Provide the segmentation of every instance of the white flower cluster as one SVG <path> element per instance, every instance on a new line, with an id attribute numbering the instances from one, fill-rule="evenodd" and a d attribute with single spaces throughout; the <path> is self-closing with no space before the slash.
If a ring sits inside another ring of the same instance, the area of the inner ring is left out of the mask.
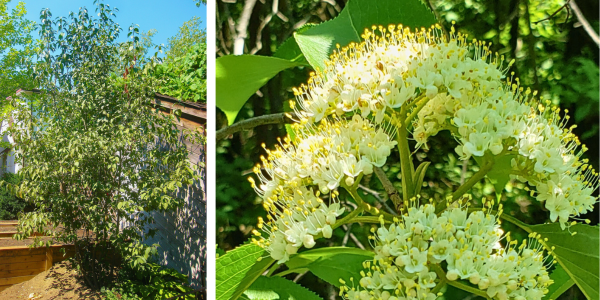
<path id="1" fill-rule="evenodd" d="M 466 280 L 485 292 L 492 299 L 540 300 L 548 292 L 547 287 L 552 283 L 545 268 L 551 264 L 546 261 L 540 244 L 537 248 L 528 247 L 526 241 L 516 248 L 516 242 L 507 237 L 508 249 L 502 249 L 499 242 L 504 238 L 497 221 L 497 217 L 484 210 L 469 213 L 465 207 L 448 209 L 439 216 L 435 215 L 435 207 L 429 204 L 411 208 L 401 218 L 387 228 L 382 224 L 373 237 L 375 253 L 374 261 L 363 263 L 368 272 L 361 272 L 362 277 L 356 287 L 343 286 L 340 294 L 347 299 L 365 300 L 370 299 L 397 300 L 432 300 L 438 297 L 432 290 L 436 285 L 437 274 L 444 274 L 440 264 L 445 261 L 447 265 L 446 279 L 451 281 Z M 533 234 L 529 236 L 534 239 L 540 237 Z"/>
<path id="2" fill-rule="evenodd" d="M 460 143 L 455 152 L 464 160 L 472 156 L 483 157 L 486 152 L 495 156 L 508 155 L 512 157 L 511 171 L 514 178 L 527 182 L 535 186 L 538 192 L 536 199 L 540 201 L 546 201 L 545 206 L 551 213 L 551 221 L 559 221 L 564 229 L 570 217 L 591 211 L 597 199 L 591 195 L 598 186 L 598 174 L 581 157 L 585 150 L 585 146 L 578 150 L 579 140 L 570 130 L 565 129 L 566 117 L 561 120 L 559 108 L 548 109 L 541 104 L 533 108 L 527 103 L 537 103 L 532 99 L 533 93 L 528 90 L 522 94 L 511 90 L 508 86 L 487 82 L 486 85 L 478 85 L 458 99 L 450 95 L 439 95 L 430 100 L 416 115 L 414 137 L 421 144 L 426 143 L 428 137 L 444 129 L 452 131 L 458 138 Z M 489 85 L 495 88 L 485 90 Z"/>
<path id="3" fill-rule="evenodd" d="M 460 143 L 455 152 L 463 159 L 482 157 L 487 153 L 497 157 L 507 155 L 514 157 L 511 170 L 513 177 L 527 182 L 537 188 L 537 201 L 546 201 L 545 207 L 550 211 L 552 221 L 559 221 L 564 228 L 570 218 L 591 211 L 598 198 L 591 196 L 598 187 L 598 174 L 581 159 L 585 146 L 579 150 L 580 140 L 565 126 L 567 118 L 561 118 L 559 109 L 546 107 L 534 99 L 536 92 L 521 89 L 518 79 L 506 79 L 506 73 L 512 62 L 505 64 L 503 57 L 492 53 L 484 42 L 476 41 L 469 43 L 466 36 L 452 30 L 449 39 L 434 27 L 414 32 L 407 28 L 390 26 L 386 29 L 380 26 L 366 31 L 361 44 L 351 44 L 333 55 L 325 70 L 310 79 L 308 84 L 294 90 L 300 108 L 295 108 L 296 114 L 307 123 L 318 121 L 330 115 L 342 116 L 348 113 L 359 113 L 363 117 L 373 117 L 377 124 L 386 118 L 406 118 L 400 112 L 408 112 L 413 120 L 413 135 L 418 147 L 426 145 L 428 138 L 443 130 L 450 130 Z"/>
<path id="4" fill-rule="evenodd" d="M 359 111 L 363 117 L 373 114 L 377 123 L 381 122 L 385 114 L 392 110 L 397 109 L 422 95 L 430 99 L 444 91 L 453 97 L 459 99 L 463 97 L 475 86 L 484 85 L 488 82 L 499 82 L 505 71 L 499 69 L 503 62 L 503 57 L 490 58 L 491 53 L 483 43 L 476 43 L 475 59 L 471 58 L 466 36 L 452 32 L 452 40 L 447 40 L 437 28 L 412 32 L 409 28 L 397 27 L 391 25 L 387 28 L 373 26 L 373 31 L 366 30 L 363 36 L 364 42 L 350 45 L 333 54 L 323 73 L 312 77 L 308 84 L 294 90 L 300 107 L 296 112 L 299 116 L 313 122 L 317 121 L 330 114 L 342 115 L 347 112 Z M 376 33 L 377 28 L 381 34 Z"/>
<path id="5" fill-rule="evenodd" d="M 344 211 L 335 200 L 336 193 L 330 193 L 341 185 L 352 186 L 358 176 L 371 174 L 374 166 L 383 166 L 392 149 L 396 144 L 382 127 L 376 126 L 356 114 L 351 120 L 340 119 L 331 121 L 323 118 L 319 125 L 305 124 L 296 124 L 296 138 L 293 142 L 288 139 L 273 151 L 267 150 L 268 158 L 262 158 L 263 164 L 255 167 L 255 171 L 261 182 L 258 186 L 250 179 L 253 186 L 262 199 L 265 210 L 269 213 L 267 222 L 259 221 L 259 228 L 263 229 L 269 236 L 265 239 L 256 240 L 256 243 L 268 250 L 273 258 L 283 263 L 302 246 L 309 248 L 315 246 L 314 237 L 320 234 L 326 238 L 331 237 L 333 224 Z M 331 194 L 329 206 L 320 198 L 320 194 Z"/>

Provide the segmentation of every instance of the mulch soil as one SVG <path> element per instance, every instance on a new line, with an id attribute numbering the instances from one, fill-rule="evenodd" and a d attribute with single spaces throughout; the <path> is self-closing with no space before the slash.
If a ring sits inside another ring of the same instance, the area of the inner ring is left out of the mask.
<path id="1" fill-rule="evenodd" d="M 31 300 L 62 299 L 85 299 L 98 300 L 103 298 L 99 292 L 92 291 L 84 285 L 83 281 L 71 267 L 71 263 L 67 261 L 63 261 L 54 265 L 50 270 L 40 273 L 35 277 L 27 281 L 14 285 L 0 293 L 0 299 L 20 300 L 23 299 Z"/>

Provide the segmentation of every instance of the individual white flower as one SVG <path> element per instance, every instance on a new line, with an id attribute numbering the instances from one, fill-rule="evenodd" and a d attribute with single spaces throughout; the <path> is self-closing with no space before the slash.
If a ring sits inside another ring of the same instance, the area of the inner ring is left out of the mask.
<path id="1" fill-rule="evenodd" d="M 429 249 L 429 254 L 435 259 L 432 261 L 438 261 L 440 262 L 446 260 L 449 254 L 451 249 L 454 249 L 455 245 L 455 243 L 453 243 L 446 239 L 442 239 L 444 240 L 436 241 L 432 241 L 431 246 Z"/>
<path id="2" fill-rule="evenodd" d="M 415 247 L 414 247 L 409 250 L 407 254 L 400 257 L 401 260 L 406 271 L 410 273 L 417 273 L 422 272 L 427 270 L 426 263 L 427 265 L 427 253 L 421 251 Z"/>

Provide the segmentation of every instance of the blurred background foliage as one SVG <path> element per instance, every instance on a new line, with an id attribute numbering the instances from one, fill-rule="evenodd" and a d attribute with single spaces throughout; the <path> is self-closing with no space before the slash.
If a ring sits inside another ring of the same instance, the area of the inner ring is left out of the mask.
<path id="1" fill-rule="evenodd" d="M 433 10 L 440 23 L 447 29 L 455 22 L 455 28 L 471 37 L 493 43 L 492 50 L 516 61 L 510 71 L 520 78 L 523 86 L 538 90 L 542 97 L 567 110 L 571 116 L 567 126 L 577 125 L 574 131 L 588 147 L 587 157 L 598 171 L 599 75 L 599 46 L 596 41 L 599 27 L 599 1 L 529 0 L 430 0 L 423 2 Z M 347 2 L 342 0 L 258 0 L 218 0 L 217 5 L 217 57 L 232 54 L 250 54 L 271 56 L 294 31 L 306 24 L 322 22 L 336 17 Z M 252 168 L 265 153 L 263 147 L 272 148 L 278 138 L 286 135 L 284 125 L 267 125 L 233 135 L 217 143 L 217 192 L 216 233 L 219 250 L 229 250 L 248 240 L 259 216 L 264 214 L 260 200 L 245 179 L 252 174 Z M 422 198 L 441 200 L 479 169 L 474 161 L 460 161 L 454 153 L 455 141 L 446 131 L 430 141 L 428 149 L 421 149 L 413 155 L 415 166 L 425 160 L 433 162 L 426 173 L 426 185 L 421 192 Z M 236 122 L 256 116 L 280 112 L 288 110 L 288 100 L 293 99 L 292 88 L 306 81 L 311 69 L 299 67 L 282 72 L 271 80 L 251 97 L 237 116 Z M 549 213 L 525 191 L 523 183 L 509 182 L 502 195 L 504 211 L 529 224 L 541 223 L 548 219 Z M 317 246 L 340 245 L 370 248 L 367 239 L 369 226 L 355 225 L 336 230 L 332 239 L 319 241 Z M 362 181 L 362 190 L 369 203 L 389 211 L 387 196 L 378 179 L 367 176 Z M 309 273 L 289 277 L 316 292 L 326 299 L 335 299 L 337 295 L 334 288 Z M 472 190 L 474 205 L 481 204 L 481 197 L 495 198 L 494 186 L 488 181 L 482 181 Z M 400 172 L 397 153 L 393 153 L 384 169 L 392 182 L 400 188 Z M 586 299 L 575 286 L 562 295 L 559 299 Z M 461 291 L 450 291 L 444 296 L 448 299 L 472 299 Z M 224 113 L 217 111 L 217 129 L 224 128 L 227 124 Z M 507 224 L 504 229 L 513 232 L 513 237 L 524 238 L 525 234 Z M 585 216 L 598 225 L 598 206 L 595 211 Z M 583 22 L 588 22 L 595 32 L 590 34 L 584 29 Z M 575 12 L 574 7 L 579 9 L 580 15 Z"/>

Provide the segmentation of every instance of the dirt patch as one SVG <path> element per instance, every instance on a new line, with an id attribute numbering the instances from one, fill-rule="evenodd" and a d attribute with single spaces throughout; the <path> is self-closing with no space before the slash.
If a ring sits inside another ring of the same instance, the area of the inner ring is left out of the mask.
<path id="1" fill-rule="evenodd" d="M 102 299 L 101 293 L 92 291 L 83 284 L 83 281 L 71 267 L 70 263 L 65 261 L 54 265 L 51 269 L 38 275 L 30 280 L 14 285 L 0 293 L 0 299 L 9 299 L 13 300 L 32 299 L 40 300 L 53 299 L 87 299 L 98 300 Z"/>

